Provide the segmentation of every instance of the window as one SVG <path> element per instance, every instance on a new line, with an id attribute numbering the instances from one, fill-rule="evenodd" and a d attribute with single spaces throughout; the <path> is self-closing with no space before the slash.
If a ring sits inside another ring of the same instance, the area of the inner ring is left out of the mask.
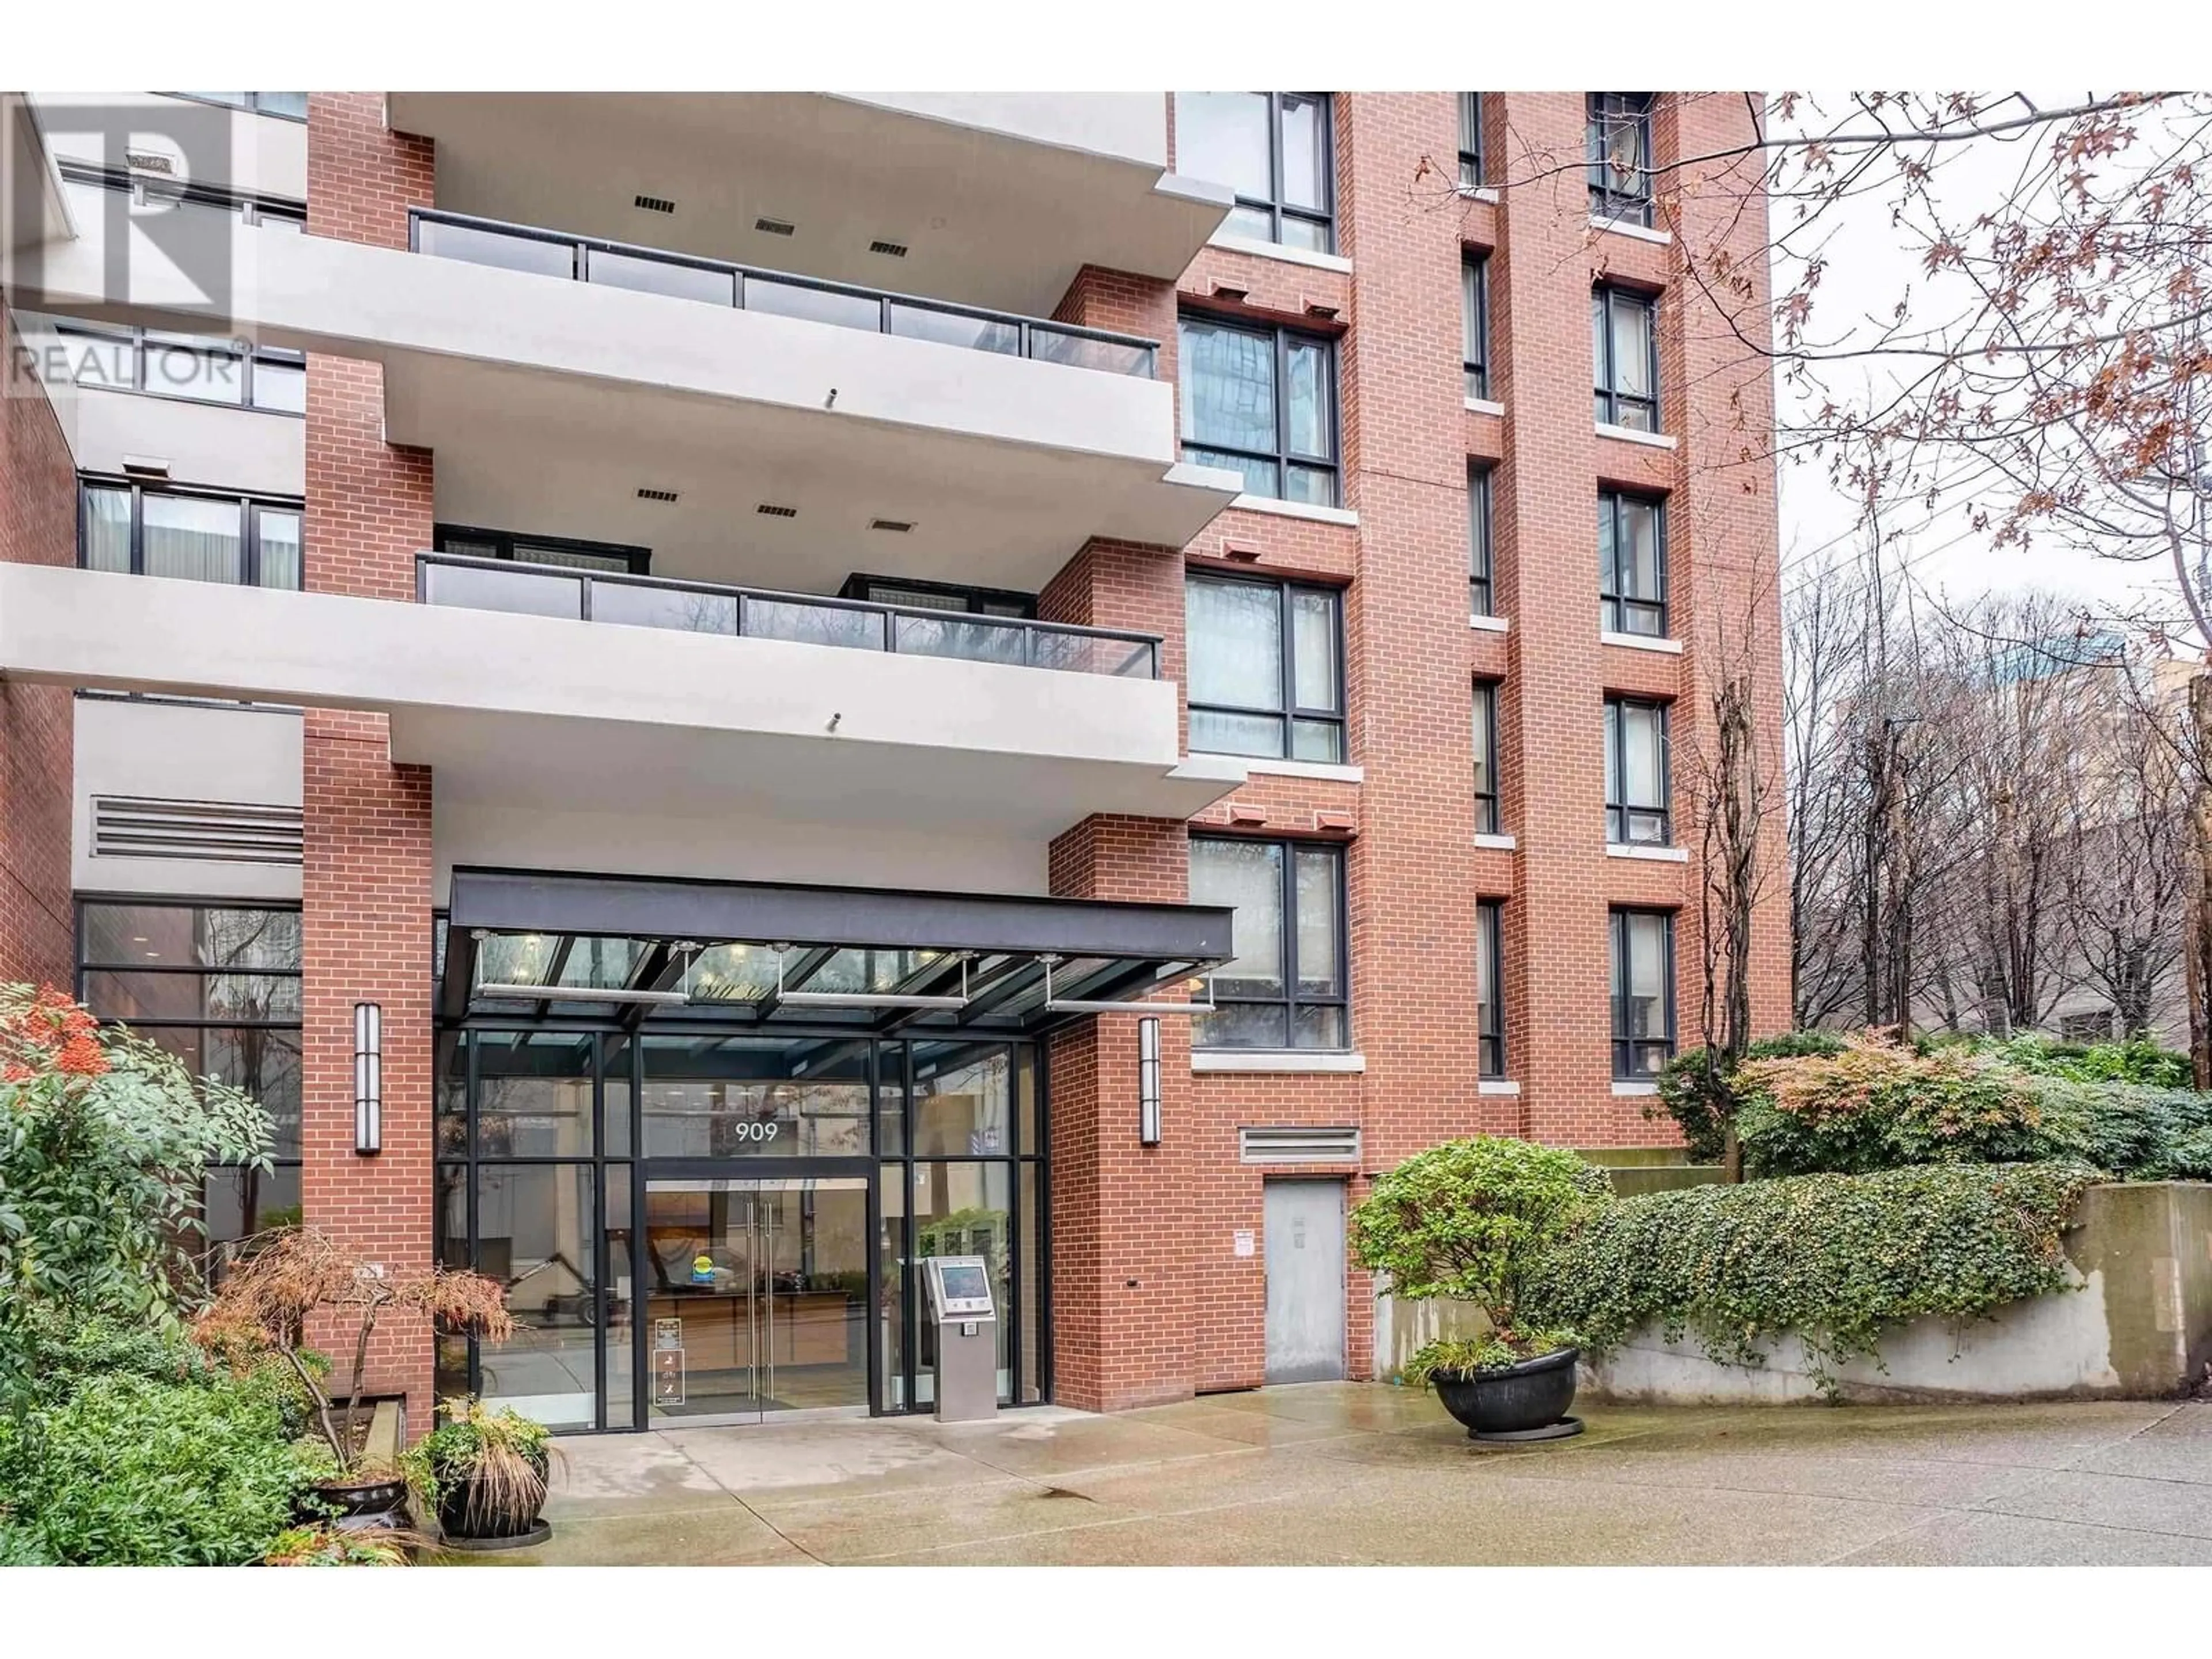
<path id="1" fill-rule="evenodd" d="M 1599 495 L 1597 520 L 1602 629 L 1606 632 L 1664 638 L 1668 630 L 1664 506 L 1656 500 L 1607 491 Z"/>
<path id="2" fill-rule="evenodd" d="M 1652 1080 L 1674 1054 L 1675 1040 L 1673 917 L 1667 912 L 1615 908 L 1610 914 L 1611 1018 L 1613 1042 L 1613 1073 L 1617 1080 Z"/>
<path id="3" fill-rule="evenodd" d="M 60 168 L 64 179 L 130 195 L 135 207 L 143 210 L 166 208 L 204 210 L 236 213 L 248 225 L 288 232 L 305 233 L 307 211 L 303 204 L 291 200 L 258 198 L 214 186 L 185 184 L 64 161 Z"/>
<path id="4" fill-rule="evenodd" d="M 514 561 L 615 574 L 646 574 L 650 555 L 648 549 L 441 524 L 434 529 L 434 550 L 449 555 Z"/>
<path id="5" fill-rule="evenodd" d="M 1489 465 L 1469 463 L 1468 472 L 1471 617 L 1495 617 L 1493 576 L 1492 474 Z"/>
<path id="6" fill-rule="evenodd" d="M 1325 94 L 1250 92 L 1176 93 L 1174 100 L 1177 173 L 1187 177 L 1231 185 L 1237 201 L 1222 228 L 1228 234 L 1324 253 L 1333 250 L 1333 168 L 1329 97 Z"/>
<path id="7" fill-rule="evenodd" d="M 307 118 L 307 94 L 304 92 L 186 92 L 169 94 L 302 122 Z"/>
<path id="8" fill-rule="evenodd" d="M 1336 589 L 1264 580 L 1192 574 L 1186 585 L 1189 746 L 1195 751 L 1339 763 L 1346 759 L 1340 593 Z"/>
<path id="9" fill-rule="evenodd" d="M 1487 255 L 1470 253 L 1462 257 L 1462 318 L 1464 397 L 1473 399 L 1486 399 L 1490 396 L 1486 365 L 1488 354 Z"/>
<path id="10" fill-rule="evenodd" d="M 1500 824 L 1497 734 L 1498 684 L 1492 681 L 1475 681 L 1473 690 L 1473 745 L 1476 834 L 1498 835 Z"/>
<path id="11" fill-rule="evenodd" d="M 1609 221 L 1620 220 L 1646 227 L 1651 225 L 1651 183 L 1650 93 L 1590 93 L 1587 101 L 1587 157 L 1590 210 L 1595 216 Z"/>
<path id="12" fill-rule="evenodd" d="M 1193 1043 L 1204 1048 L 1342 1049 L 1349 1045 L 1343 849 L 1335 845 L 1196 836 L 1191 843 L 1189 886 L 1191 902 L 1233 908 L 1238 957 L 1212 975 L 1217 1011 L 1194 1018 Z"/>
<path id="13" fill-rule="evenodd" d="M 1014 618 L 1035 618 L 1036 596 L 1017 591 L 975 587 L 966 585 L 855 574 L 848 577 L 840 589 L 840 598 L 903 607 Z"/>
<path id="14" fill-rule="evenodd" d="M 1330 341 L 1285 330 L 1248 327 L 1205 317 L 1186 316 L 1179 325 L 1182 456 L 1188 462 L 1241 472 L 1246 494 L 1330 507 L 1338 504 L 1334 351 Z"/>
<path id="15" fill-rule="evenodd" d="M 231 584 L 297 590 L 302 586 L 301 504 L 224 494 L 153 489 L 126 482 L 86 479 L 81 484 L 80 564 L 85 568 Z"/>
<path id="16" fill-rule="evenodd" d="M 83 900 L 77 906 L 78 998 L 104 1022 L 126 1021 L 134 1031 L 179 1058 L 192 1076 L 213 1076 L 258 1098 L 270 1116 L 274 1168 L 266 1172 L 228 1167 L 209 1171 L 203 1193 L 210 1246 L 227 1245 L 270 1227 L 301 1219 L 301 916 L 295 909 Z"/>
<path id="17" fill-rule="evenodd" d="M 305 354 L 273 348 L 246 349 L 238 342 L 216 337 L 120 328 L 108 329 L 71 322 L 57 325 L 69 374 L 77 386 L 139 392 L 294 415 L 304 414 L 306 386 Z"/>
<path id="18" fill-rule="evenodd" d="M 1668 713 L 1666 704 L 1609 697 L 1605 704 L 1607 834 L 1610 844 L 1663 846 L 1672 842 L 1669 805 Z"/>
<path id="19" fill-rule="evenodd" d="M 1459 184 L 1462 189 L 1480 188 L 1484 183 L 1481 102 L 1482 94 L 1463 91 L 1458 94 L 1458 151 Z"/>
<path id="20" fill-rule="evenodd" d="M 1483 899 L 1477 903 L 1477 985 L 1478 1076 L 1486 1079 L 1503 1079 L 1506 1074 L 1503 973 L 1504 955 L 1501 899 Z"/>
<path id="21" fill-rule="evenodd" d="M 1659 430 L 1657 346 L 1655 323 L 1655 301 L 1649 296 L 1618 288 L 1601 286 L 1593 289 L 1592 311 L 1595 420 L 1599 423 L 1655 433 Z"/>

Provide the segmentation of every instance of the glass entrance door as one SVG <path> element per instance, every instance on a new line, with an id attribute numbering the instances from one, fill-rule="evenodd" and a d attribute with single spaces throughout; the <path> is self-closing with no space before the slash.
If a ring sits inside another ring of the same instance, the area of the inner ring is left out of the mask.
<path id="1" fill-rule="evenodd" d="M 757 1421 L 773 1413 L 813 1409 L 866 1409 L 867 1401 L 868 1183 L 865 1177 L 648 1178 L 645 1188 L 647 1388 L 653 1424 Z"/>

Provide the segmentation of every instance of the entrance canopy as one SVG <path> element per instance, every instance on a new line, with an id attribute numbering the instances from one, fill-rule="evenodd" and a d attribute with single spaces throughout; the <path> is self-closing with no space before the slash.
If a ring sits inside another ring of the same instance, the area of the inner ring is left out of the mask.
<path id="1" fill-rule="evenodd" d="M 1232 958 L 1232 911 L 1225 908 L 459 868 L 453 871 L 447 951 L 439 997 L 440 1018 L 580 1018 L 673 1030 L 687 1024 L 837 1025 L 878 1032 L 908 1028 L 973 1028 L 1030 1036 L 1086 1014 L 1143 1006 L 1177 987 L 1198 993 L 1203 975 Z"/>

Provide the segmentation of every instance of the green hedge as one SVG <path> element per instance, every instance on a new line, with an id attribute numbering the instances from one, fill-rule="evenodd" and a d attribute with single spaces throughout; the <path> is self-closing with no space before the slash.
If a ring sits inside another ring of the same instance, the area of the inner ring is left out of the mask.
<path id="1" fill-rule="evenodd" d="M 1883 1328 L 1932 1314 L 1965 1322 L 1989 1316 L 2008 1303 L 2063 1289 L 2069 1281 L 2059 1234 L 2093 1171 L 2071 1164 L 1933 1165 L 1856 1176 L 1826 1175 L 1698 1188 L 1621 1200 L 1595 1212 L 1575 1235 L 1549 1249 L 1524 1292 L 1524 1316 L 1577 1330 L 1598 1354 L 1654 1322 L 1670 1337 L 1695 1336 L 1711 1358 L 1739 1365 L 1761 1363 L 1766 1345 L 1788 1330 L 1803 1336 L 1817 1381 L 1832 1391 L 1834 1368 L 1858 1356 L 1877 1357 Z"/>

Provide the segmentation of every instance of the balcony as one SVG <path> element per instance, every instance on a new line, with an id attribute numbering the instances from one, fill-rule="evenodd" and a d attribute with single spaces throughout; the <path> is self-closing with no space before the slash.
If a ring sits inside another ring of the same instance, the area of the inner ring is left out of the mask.
<path id="1" fill-rule="evenodd" d="M 1012 313 L 1049 315 L 1086 263 L 1170 282 L 1181 274 L 1230 210 L 1228 192 L 1167 172 L 1167 100 L 1162 93 L 504 93 L 390 92 L 387 125 L 436 141 L 439 208 L 511 222 L 565 224 L 597 238 L 674 248 L 713 259 L 794 269 L 832 282 L 884 286 Z"/>
<path id="2" fill-rule="evenodd" d="M 1158 679 L 1160 640 L 1148 635 L 666 580 L 580 572 L 495 559 L 425 553 L 417 558 L 417 593 L 422 603 L 605 624 L 634 626 L 1124 678 Z"/>
<path id="3" fill-rule="evenodd" d="M 416 252 L 499 268 L 544 275 L 971 349 L 1146 379 L 1156 378 L 1158 343 L 1135 337 L 693 256 L 444 212 L 417 210 L 410 214 L 410 244 Z"/>

